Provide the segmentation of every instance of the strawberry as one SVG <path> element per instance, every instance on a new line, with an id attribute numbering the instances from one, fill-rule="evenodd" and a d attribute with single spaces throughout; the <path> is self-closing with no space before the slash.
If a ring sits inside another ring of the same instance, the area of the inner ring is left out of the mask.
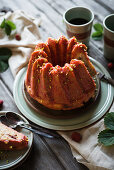
<path id="1" fill-rule="evenodd" d="M 108 68 L 110 69 L 114 68 L 114 64 L 111 62 L 109 63 L 108 64 Z"/>
<path id="2" fill-rule="evenodd" d="M 71 136 L 72 137 L 70 138 L 76 142 L 80 142 L 82 138 L 81 134 L 77 132 L 73 132 Z"/>
<path id="3" fill-rule="evenodd" d="M 16 40 L 20 41 L 21 40 L 21 36 L 18 34 L 16 34 L 15 37 Z"/>
<path id="4" fill-rule="evenodd" d="M 0 100 L 0 106 L 1 108 L 3 104 L 3 100 Z"/>

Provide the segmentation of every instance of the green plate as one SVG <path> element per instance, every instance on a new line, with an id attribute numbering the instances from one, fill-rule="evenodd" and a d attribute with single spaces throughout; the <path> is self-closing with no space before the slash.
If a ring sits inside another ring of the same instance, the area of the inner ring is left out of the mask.
<path id="1" fill-rule="evenodd" d="M 101 88 L 100 95 L 96 101 L 92 104 L 87 107 L 84 107 L 77 111 L 77 109 L 66 111 L 61 111 L 62 114 L 62 112 L 66 112 L 66 114 L 71 114 L 75 112 L 75 117 L 67 119 L 60 119 L 58 118 L 56 119 L 45 116 L 43 114 L 39 113 L 42 112 L 44 111 L 39 109 L 39 110 L 40 111 L 38 112 L 33 109 L 27 104 L 23 95 L 22 89 L 23 83 L 25 79 L 26 73 L 26 68 L 23 68 L 18 74 L 16 77 L 14 84 L 13 95 L 14 93 L 14 99 L 17 106 L 24 116 L 36 124 L 50 129 L 59 130 L 69 130 L 78 129 L 89 125 L 95 122 L 101 118 L 109 109 L 112 103 L 113 99 L 113 93 L 114 91 L 112 86 L 111 85 L 104 82 L 101 82 Z M 94 65 L 97 71 L 105 73 L 105 75 L 110 77 L 109 73 L 107 71 L 100 63 L 95 60 L 91 58 L 90 59 L 91 61 Z M 46 109 L 45 107 L 44 112 L 49 112 L 53 114 L 55 111 L 56 113 L 58 112 L 50 109 Z M 60 111 L 58 111 L 59 112 L 60 114 Z"/>
<path id="2" fill-rule="evenodd" d="M 25 161 L 25 160 L 28 156 L 31 150 L 33 141 L 33 133 L 25 129 L 21 128 L 19 132 L 20 132 L 27 136 L 29 141 L 28 143 L 28 147 L 24 149 L 20 150 L 8 151 L 0 151 L 0 170 L 8 169 L 11 168 L 11 169 L 15 168 Z M 24 121 L 27 123 L 29 122 L 22 116 L 18 114 L 23 120 Z M 5 113 L 5 111 L 0 111 L 0 115 L 4 115 Z M 17 114 L 16 112 L 15 114 Z"/>

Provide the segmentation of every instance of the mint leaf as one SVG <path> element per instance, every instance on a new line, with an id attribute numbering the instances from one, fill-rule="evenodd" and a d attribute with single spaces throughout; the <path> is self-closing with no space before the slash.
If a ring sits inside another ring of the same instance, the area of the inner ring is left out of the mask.
<path id="1" fill-rule="evenodd" d="M 98 31 L 92 33 L 92 38 L 97 37 L 102 37 L 102 33 Z"/>
<path id="2" fill-rule="evenodd" d="M 0 61 L 0 72 L 5 72 L 3 71 L 7 70 L 8 67 L 8 63 L 4 62 L 5 61 Z"/>
<path id="3" fill-rule="evenodd" d="M 5 22 L 5 31 L 7 35 L 10 35 L 11 33 L 11 27 L 7 24 Z"/>
<path id="4" fill-rule="evenodd" d="M 110 112 L 112 113 L 107 113 L 104 119 L 104 123 L 107 128 L 111 130 L 114 130 L 114 112 Z"/>
<path id="5" fill-rule="evenodd" d="M 0 27 L 1 28 L 5 28 L 5 19 L 4 19 L 1 24 Z"/>
<path id="6" fill-rule="evenodd" d="M 98 41 L 102 39 L 102 36 L 98 37 L 93 37 L 94 40 Z"/>
<path id="7" fill-rule="evenodd" d="M 15 30 L 16 29 L 16 25 L 11 21 L 10 20 L 6 20 L 6 24 L 10 26 L 11 30 Z"/>
<path id="8" fill-rule="evenodd" d="M 11 21 L 10 20 L 6 20 L 4 19 L 0 26 L 2 29 L 5 28 L 5 33 L 8 35 L 10 35 L 12 30 L 16 29 L 16 25 Z"/>
<path id="9" fill-rule="evenodd" d="M 4 61 L 8 61 L 9 58 L 12 54 L 11 50 L 7 48 L 0 48 L 0 62 L 1 60 Z"/>
<path id="10" fill-rule="evenodd" d="M 9 58 L 12 54 L 11 50 L 7 48 L 0 48 L 0 72 L 4 72 L 8 67 L 8 60 Z"/>
<path id="11" fill-rule="evenodd" d="M 114 112 L 110 112 L 109 114 L 108 112 L 104 118 L 104 122 L 105 126 L 109 129 L 106 129 L 99 133 L 98 138 L 98 142 L 99 142 L 105 145 L 105 146 L 109 146 L 114 144 Z"/>
<path id="12" fill-rule="evenodd" d="M 99 23 L 94 24 L 93 26 L 96 31 L 97 32 L 93 32 L 92 34 L 92 38 L 95 40 L 101 40 L 103 32 L 103 26 Z"/>
<path id="13" fill-rule="evenodd" d="M 101 131 L 98 136 L 98 142 L 104 144 L 105 146 L 109 146 L 114 144 L 114 130 L 104 129 L 106 130 Z"/>
<path id="14" fill-rule="evenodd" d="M 93 25 L 95 30 L 102 33 L 103 31 L 103 26 L 99 23 L 97 23 Z"/>

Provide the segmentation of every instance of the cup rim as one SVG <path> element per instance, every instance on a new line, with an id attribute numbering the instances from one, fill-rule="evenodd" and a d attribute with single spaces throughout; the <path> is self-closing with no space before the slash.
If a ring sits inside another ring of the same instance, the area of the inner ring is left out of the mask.
<path id="1" fill-rule="evenodd" d="M 104 18 L 103 23 L 104 28 L 113 33 L 114 33 L 114 31 L 110 30 L 106 25 L 105 23 L 106 19 L 110 17 L 110 16 L 114 16 L 114 14 L 110 14 Z"/>
<path id="2" fill-rule="evenodd" d="M 82 27 L 87 25 L 91 23 L 94 19 L 94 13 L 92 12 L 93 11 L 88 8 L 82 6 L 78 6 L 76 7 L 70 8 L 65 11 L 63 15 L 63 18 L 66 23 L 74 27 L 80 27 L 81 26 Z M 90 21 L 84 24 L 80 25 L 75 25 L 68 22 L 65 17 L 66 12 L 67 12 L 72 9 L 76 9 L 74 8 L 81 8 L 86 9 L 90 11 L 92 15 L 92 17 Z"/>

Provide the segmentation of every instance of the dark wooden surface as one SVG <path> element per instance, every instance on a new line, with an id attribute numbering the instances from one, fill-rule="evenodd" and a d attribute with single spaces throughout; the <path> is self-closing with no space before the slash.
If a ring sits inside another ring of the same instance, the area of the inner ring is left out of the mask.
<path id="1" fill-rule="evenodd" d="M 114 12 L 114 1 L 112 0 L 106 1 L 108 0 L 90 0 L 92 1 L 78 0 L 41 0 L 0 0 L 0 8 L 4 7 L 4 6 L 12 8 L 14 10 L 19 9 L 23 10 L 31 15 L 35 17 L 41 17 L 42 22 L 39 28 L 43 41 L 46 41 L 49 36 L 56 38 L 58 38 L 61 34 L 66 35 L 65 28 L 63 23 L 62 16 L 65 11 L 66 10 L 71 7 L 78 6 L 82 6 L 90 8 L 94 12 L 95 16 L 94 23 L 98 22 L 102 23 L 104 17 Z M 25 162 L 15 170 L 86 170 L 87 168 L 77 162 L 73 157 L 70 148 L 68 144 L 62 137 L 59 139 L 53 139 L 53 140 L 41 137 L 37 135 L 34 135 L 34 139 L 33 146 L 31 153 Z M 0 75 L 0 99 L 4 100 L 3 108 L 2 106 L 1 111 L 8 110 L 14 111 L 20 113 L 18 109 L 15 104 L 13 97 L 13 85 L 14 79 L 9 69 Z M 114 79 L 114 69 L 110 70 L 108 69 L 107 65 L 109 61 L 106 60 L 103 55 L 103 40 L 97 41 L 91 39 L 90 46 L 88 51 L 89 55 L 97 60 L 104 65 Z"/>

